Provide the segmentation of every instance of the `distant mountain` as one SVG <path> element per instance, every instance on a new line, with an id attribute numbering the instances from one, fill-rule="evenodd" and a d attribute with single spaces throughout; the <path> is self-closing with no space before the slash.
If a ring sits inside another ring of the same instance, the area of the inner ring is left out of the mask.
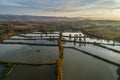
<path id="1" fill-rule="evenodd" d="M 16 15 L 4 14 L 0 14 L 0 21 L 38 21 L 47 22 L 51 21 L 49 22 L 54 21 L 73 21 L 80 20 L 84 20 L 84 18 L 79 17 L 81 18 L 75 18 L 61 17 L 47 16 L 38 16 L 24 15 Z"/>

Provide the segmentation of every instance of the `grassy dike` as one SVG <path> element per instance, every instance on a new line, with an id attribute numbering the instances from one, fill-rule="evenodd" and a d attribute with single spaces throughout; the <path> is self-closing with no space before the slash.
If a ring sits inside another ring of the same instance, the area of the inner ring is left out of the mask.
<path id="1" fill-rule="evenodd" d="M 6 67 L 5 71 L 3 71 L 1 76 L 0 79 L 1 80 L 2 80 L 12 72 L 15 66 L 15 64 L 10 63 L 6 63 Z M 1 65 L 1 61 L 0 63 Z M 3 62 L 2 64 L 4 64 Z"/>

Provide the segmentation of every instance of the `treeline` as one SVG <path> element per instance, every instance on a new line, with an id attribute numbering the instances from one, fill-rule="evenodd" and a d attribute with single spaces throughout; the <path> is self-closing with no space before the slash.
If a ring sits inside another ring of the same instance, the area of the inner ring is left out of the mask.
<path id="1" fill-rule="evenodd" d="M 16 27 L 15 24 L 8 22 L 10 23 L 6 22 L 7 23 L 3 22 L 5 23 L 0 23 L 0 41 L 2 41 L 6 39 L 7 39 L 15 34 L 24 33 L 32 32 L 34 29 L 30 27 Z"/>
<path id="2" fill-rule="evenodd" d="M 0 39 L 1 41 L 10 37 L 14 34 L 14 30 L 13 32 L 14 26 L 11 24 L 4 24 L 0 23 Z"/>
<path id="3" fill-rule="evenodd" d="M 90 36 L 92 36 L 105 39 L 107 40 L 111 40 L 120 41 L 120 27 L 118 26 L 102 26 L 98 25 L 100 26 L 96 25 L 98 26 L 93 25 L 95 26 L 85 27 L 81 28 L 81 31 L 86 34 Z"/>

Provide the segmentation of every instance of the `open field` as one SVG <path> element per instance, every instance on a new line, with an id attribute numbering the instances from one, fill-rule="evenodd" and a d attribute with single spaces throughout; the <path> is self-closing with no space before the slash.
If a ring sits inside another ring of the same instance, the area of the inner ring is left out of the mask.
<path id="1" fill-rule="evenodd" d="M 113 22 L 112 21 L 108 22 L 104 23 L 106 22 L 93 22 L 95 23 L 91 22 L 94 23 L 88 26 L 87 24 L 87 27 L 83 27 L 81 30 L 85 33 L 89 35 L 94 36 L 100 38 L 106 39 L 109 40 L 113 40 L 120 41 L 120 25 L 118 21 L 115 22 L 114 20 Z"/>

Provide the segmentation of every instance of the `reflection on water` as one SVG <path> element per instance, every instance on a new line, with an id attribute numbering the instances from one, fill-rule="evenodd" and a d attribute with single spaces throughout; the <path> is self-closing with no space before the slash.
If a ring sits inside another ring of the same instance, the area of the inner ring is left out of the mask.
<path id="1" fill-rule="evenodd" d="M 90 53 L 104 58 L 117 63 L 120 64 L 120 54 L 106 49 L 105 48 L 101 48 L 101 47 L 90 44 L 84 44 L 86 45 L 82 44 L 81 45 L 80 47 L 78 43 L 77 43 L 75 47 L 72 43 L 68 42 L 65 44 L 63 45 L 66 46 L 71 46 L 81 50 L 84 50 Z"/>
<path id="2" fill-rule="evenodd" d="M 103 61 L 96 58 L 94 58 L 83 53 L 69 48 L 70 49 L 65 49 L 64 54 L 63 63 L 64 64 L 60 65 L 63 72 L 62 71 L 63 76 L 63 80 L 119 80 L 117 75 L 118 67 L 116 66 Z M 62 56 L 59 56 L 59 52 L 58 47 L 46 46 L 33 46 L 14 44 L 0 44 L 0 61 L 3 62 L 9 62 L 13 63 L 16 62 L 21 63 L 40 64 L 56 63 L 56 61 Z M 6 78 L 5 76 L 5 80 L 15 80 L 13 79 L 20 80 L 56 80 L 56 66 L 58 65 L 49 65 L 35 66 L 23 65 L 17 64 L 12 72 Z M 106 59 L 120 64 L 120 54 L 114 52 L 98 46 L 96 46 L 92 44 L 79 43 L 73 42 L 75 43 L 67 42 L 63 44 L 65 45 L 64 46 L 76 47 L 75 48 L 89 52 L 92 54 L 99 56 Z M 57 44 L 57 40 L 53 41 L 43 40 L 4 40 L 4 42 L 28 42 L 35 43 L 40 44 L 38 43 L 51 44 Z M 95 42 L 100 43 L 111 44 L 113 43 L 112 41 L 100 40 L 89 38 L 87 37 L 86 39 L 82 38 L 81 40 L 88 42 Z M 71 34 L 71 36 L 78 35 L 84 36 L 85 35 L 80 32 L 78 33 L 70 33 L 67 32 L 62 34 L 65 36 L 69 36 L 69 34 Z M 3 73 L 6 69 L 4 64 L 0 65 L 0 76 L 2 75 L 2 71 Z M 40 34 L 23 34 L 21 35 L 30 36 L 41 36 Z M 80 41 L 78 37 L 78 39 L 74 38 L 70 38 L 68 37 L 64 39 L 67 40 L 73 40 Z M 13 36 L 12 39 L 16 38 L 23 39 L 28 39 L 28 38 L 16 36 Z M 58 36 L 58 34 L 47 34 L 47 36 L 54 36 Z M 116 47 L 115 45 L 114 49 L 119 49 L 120 47 L 120 46 Z M 45 34 L 42 34 L 42 36 L 46 36 Z M 106 46 L 108 46 L 109 45 L 100 44 Z M 109 46 L 110 47 L 113 48 L 113 46 Z M 120 44 L 120 43 L 115 43 L 116 44 Z M 40 37 L 36 37 L 36 39 L 38 38 Z"/>
<path id="3" fill-rule="evenodd" d="M 94 42 L 101 43 L 112 44 L 116 43 L 114 44 L 120 44 L 119 42 L 117 42 L 110 40 L 99 39 L 94 37 L 90 37 L 88 35 L 86 38 L 86 42 Z M 72 35 L 71 36 L 77 35 L 80 36 L 78 35 L 84 36 L 86 35 L 81 32 L 74 32 L 76 33 L 72 32 L 65 32 L 64 31 L 63 36 L 68 36 Z M 30 36 L 41 36 L 38 34 L 23 34 L 21 35 Z M 46 36 L 58 36 L 58 34 L 49 34 Z M 73 40 L 75 39 L 71 38 L 73 39 L 67 37 L 64 39 L 68 40 L 70 39 Z M 42 36 L 45 36 L 45 34 L 42 34 Z M 77 38 L 77 40 L 78 40 L 78 39 Z"/>
<path id="4" fill-rule="evenodd" d="M 109 48 L 110 48 L 120 51 L 120 45 L 113 46 L 111 45 L 106 45 L 100 44 Z"/>
<path id="5" fill-rule="evenodd" d="M 4 73 L 8 68 L 6 64 L 0 64 L 0 79 L 3 77 Z"/>
<path id="6" fill-rule="evenodd" d="M 0 52 L 1 50 L 0 57 L 0 61 L 17 62 L 32 63 L 43 63 L 56 62 L 57 59 L 59 55 L 58 52 L 58 48 L 56 47 L 40 46 L 31 46 L 33 47 L 26 45 L 20 45 L 8 44 L 10 45 L 6 44 L 0 44 Z"/>
<path id="7" fill-rule="evenodd" d="M 55 67 L 55 65 L 49 66 L 51 65 L 38 66 L 34 66 L 20 65 L 16 65 L 14 69 L 8 77 L 4 77 L 6 78 L 3 80 L 56 80 Z"/>
<path id="8" fill-rule="evenodd" d="M 42 44 L 40 43 L 45 44 L 57 44 L 57 40 L 52 41 L 48 40 L 4 40 L 4 42 L 18 42 L 27 43 L 31 43 Z"/>
<path id="9" fill-rule="evenodd" d="M 117 80 L 117 72 L 116 74 L 117 67 L 113 65 L 111 65 L 102 61 L 89 56 L 82 53 L 78 51 L 69 49 L 65 49 L 64 57 L 63 62 L 63 80 Z"/>
<path id="10" fill-rule="evenodd" d="M 120 80 L 120 66 L 117 71 L 118 75 L 119 75 L 118 80 Z"/>

